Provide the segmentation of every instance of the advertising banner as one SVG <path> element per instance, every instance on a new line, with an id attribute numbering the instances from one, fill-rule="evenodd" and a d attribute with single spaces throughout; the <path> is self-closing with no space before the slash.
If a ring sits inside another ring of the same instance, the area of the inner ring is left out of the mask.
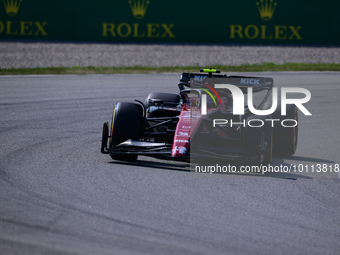
<path id="1" fill-rule="evenodd" d="M 340 23 L 336 10 L 340 9 L 340 4 L 333 0 L 326 3 L 319 1 L 288 1 L 274 0 L 214 1 L 211 5 L 204 1 L 182 1 L 128 0 L 116 1 L 112 0 L 90 1 L 69 1 L 13 0 L 1 0 L 0 5 L 0 39 L 29 40 L 93 41 L 98 42 L 138 42 L 211 43 L 260 44 L 311 45 L 315 44 L 324 45 L 335 45 L 340 43 L 340 34 L 337 28 Z"/>

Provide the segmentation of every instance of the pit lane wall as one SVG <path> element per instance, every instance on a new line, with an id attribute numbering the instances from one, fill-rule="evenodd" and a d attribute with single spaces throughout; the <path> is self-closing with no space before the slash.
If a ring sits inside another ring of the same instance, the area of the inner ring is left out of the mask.
<path id="1" fill-rule="evenodd" d="M 340 45 L 340 16 L 338 12 L 340 8 L 340 2 L 333 0 L 324 1 L 268 0 L 251 0 L 229 1 L 222 0 L 208 1 L 187 0 L 183 1 L 177 0 L 168 1 L 162 0 L 101 0 L 97 1 L 61 0 L 56 1 L 38 0 L 1 0 L 0 5 L 0 39 L 29 40 L 85 41 L 106 42 L 175 42 L 198 43 L 217 43 L 276 44 L 311 45 L 315 44 L 324 45 Z"/>

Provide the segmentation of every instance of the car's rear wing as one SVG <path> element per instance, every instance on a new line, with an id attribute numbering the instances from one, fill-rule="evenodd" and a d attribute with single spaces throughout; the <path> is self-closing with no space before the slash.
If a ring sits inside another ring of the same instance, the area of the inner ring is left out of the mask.
<path id="1" fill-rule="evenodd" d="M 238 87 L 246 94 L 248 87 L 253 87 L 254 92 L 267 89 L 271 89 L 273 86 L 273 79 L 269 77 L 262 77 L 240 76 L 233 76 L 235 75 L 228 76 L 225 74 L 220 74 L 190 73 L 182 73 L 181 80 L 180 78 L 181 83 L 187 83 L 187 86 L 192 87 L 200 87 L 205 83 L 212 84 L 210 83 L 219 84 L 229 84 L 234 85 Z"/>

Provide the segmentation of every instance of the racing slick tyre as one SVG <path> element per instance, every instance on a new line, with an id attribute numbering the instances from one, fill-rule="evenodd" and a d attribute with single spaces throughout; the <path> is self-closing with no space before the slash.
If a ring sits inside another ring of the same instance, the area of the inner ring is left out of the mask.
<path id="1" fill-rule="evenodd" d="M 277 110 L 271 115 L 273 119 L 280 119 L 280 125 L 276 120 L 273 132 L 273 151 L 274 155 L 289 156 L 295 154 L 297 148 L 298 136 L 298 113 L 296 105 L 291 104 L 286 106 L 286 115 L 281 117 L 281 107 L 282 106 L 278 105 Z M 284 119 L 285 121 L 282 123 L 286 126 L 291 126 L 289 127 L 284 127 L 281 123 Z M 293 126 L 296 124 L 295 128 Z"/>
<path id="2" fill-rule="evenodd" d="M 270 122 L 265 121 L 265 119 L 269 119 L 271 116 L 252 116 L 246 119 L 246 124 L 253 119 L 255 120 L 252 124 L 257 126 L 261 124 L 259 119 L 263 121 L 264 125 L 261 127 L 253 127 L 246 125 L 244 129 L 244 148 L 248 151 L 254 154 L 259 156 L 259 160 L 258 163 L 265 165 L 271 164 L 272 159 L 273 137 L 273 129 L 271 126 Z"/>
<path id="3" fill-rule="evenodd" d="M 111 133 L 110 148 L 119 144 L 129 139 L 134 140 L 138 140 L 141 136 L 142 125 L 143 117 L 143 110 L 141 106 L 133 103 L 124 102 L 120 102 L 115 105 L 112 120 Z M 111 158 L 117 160 L 121 160 L 130 161 L 137 160 L 138 155 L 119 154 L 110 154 Z"/>

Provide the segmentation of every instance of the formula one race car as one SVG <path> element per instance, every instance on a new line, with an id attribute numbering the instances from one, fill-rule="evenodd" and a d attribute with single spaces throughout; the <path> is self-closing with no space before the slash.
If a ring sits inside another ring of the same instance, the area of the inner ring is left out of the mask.
<path id="1" fill-rule="evenodd" d="M 271 109 L 272 105 L 270 101 L 273 88 L 273 79 L 266 77 L 229 76 L 221 74 L 219 70 L 201 69 L 201 73 L 182 73 L 179 84 L 179 94 L 161 93 L 150 93 L 144 103 L 137 100 L 133 103 L 127 102 L 120 102 L 115 105 L 110 129 L 108 122 L 104 123 L 102 137 L 101 152 L 109 155 L 116 160 L 136 160 L 139 155 L 167 159 L 189 161 L 196 158 L 208 157 L 240 163 L 257 164 L 270 164 L 272 159 L 272 153 L 288 155 L 294 154 L 297 146 L 298 128 L 297 121 L 298 117 L 296 105 L 287 105 L 285 116 L 281 116 L 280 106 L 270 115 L 256 115 L 252 113 Z M 258 106 L 252 105 L 257 95 L 261 95 Z M 244 103 L 247 96 L 249 105 Z M 249 97 L 253 98 L 249 102 Z M 285 125 L 280 125 L 285 121 Z"/>

